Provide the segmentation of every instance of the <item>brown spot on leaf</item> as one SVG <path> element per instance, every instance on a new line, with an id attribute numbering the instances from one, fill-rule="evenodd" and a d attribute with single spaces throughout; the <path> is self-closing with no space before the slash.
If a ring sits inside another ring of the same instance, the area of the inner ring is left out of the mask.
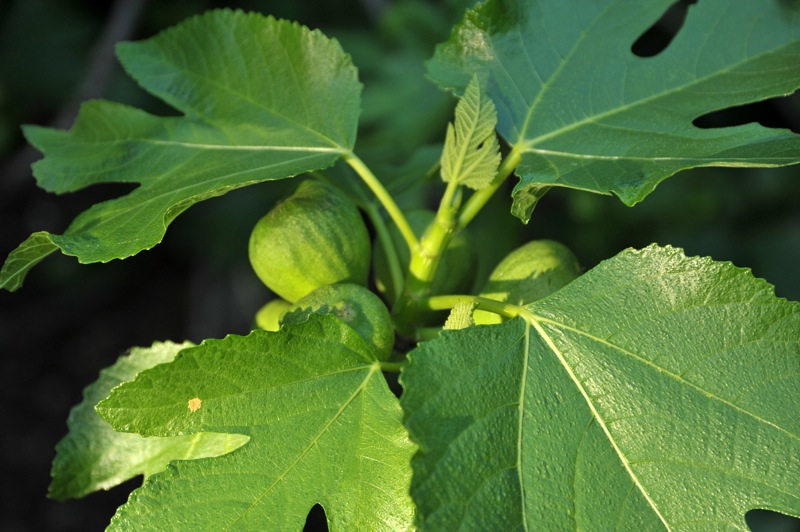
<path id="1" fill-rule="evenodd" d="M 188 402 L 188 407 L 191 412 L 194 412 L 200 409 L 202 405 L 202 402 L 200 398 L 195 397 L 195 398 L 190 399 Z"/>

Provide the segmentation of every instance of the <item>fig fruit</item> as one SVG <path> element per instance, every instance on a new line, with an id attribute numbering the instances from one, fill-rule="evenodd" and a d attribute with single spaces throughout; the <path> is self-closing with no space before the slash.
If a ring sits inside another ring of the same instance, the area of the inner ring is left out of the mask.
<path id="1" fill-rule="evenodd" d="M 431 295 L 456 294 L 469 293 L 475 280 L 477 252 L 469 232 L 463 230 L 452 237 L 442 258 L 431 287 Z M 395 301 L 397 294 L 403 288 L 393 286 L 389 270 L 385 249 L 381 240 L 376 240 L 373 252 L 375 282 L 377 289 L 391 301 Z M 406 212 L 407 220 L 417 236 L 421 237 L 423 232 L 435 218 L 436 214 L 431 210 L 419 209 Z M 397 227 L 392 224 L 389 229 L 394 246 L 405 274 L 410 261 L 410 253 Z"/>
<path id="2" fill-rule="evenodd" d="M 261 307 L 261 309 L 256 313 L 255 320 L 257 327 L 269 331 L 277 331 L 280 329 L 281 319 L 287 310 L 291 307 L 291 303 L 282 299 L 273 299 Z"/>
<path id="3" fill-rule="evenodd" d="M 366 285 L 371 255 L 369 235 L 356 205 L 338 189 L 331 185 L 311 180 L 302 182 L 291 195 L 279 203 L 258 221 L 250 236 L 249 247 L 250 262 L 258 276 L 268 288 L 289 302 L 294 302 L 319 287 L 339 282 L 350 282 Z"/>
<path id="4" fill-rule="evenodd" d="M 523 245 L 510 253 L 496 266 L 479 295 L 488 298 L 517 305 L 525 305 L 547 296 L 561 288 L 580 275 L 580 267 L 577 259 L 570 249 L 558 242 L 550 240 L 534 240 Z M 486 311 L 476 310 L 472 316 L 476 324 L 489 324 L 500 323 L 504 320 L 499 315 Z"/>
<path id="5" fill-rule="evenodd" d="M 297 323 L 307 320 L 311 313 L 331 314 L 341 319 L 363 337 L 367 342 L 376 347 L 379 360 L 387 360 L 392 354 L 394 343 L 394 331 L 389 311 L 379 297 L 361 285 L 349 283 L 341 283 L 320 287 L 294 303 L 281 319 L 283 324 Z"/>

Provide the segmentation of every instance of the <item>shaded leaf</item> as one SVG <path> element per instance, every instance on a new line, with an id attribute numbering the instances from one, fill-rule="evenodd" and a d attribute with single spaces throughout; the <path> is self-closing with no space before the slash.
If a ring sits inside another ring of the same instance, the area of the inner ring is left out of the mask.
<path id="1" fill-rule="evenodd" d="M 144 42 L 119 44 L 118 54 L 126 71 L 146 90 L 183 113 L 178 117 L 157 117 L 131 107 L 105 101 L 92 101 L 84 104 L 73 128 L 68 132 L 28 126 L 24 134 L 46 157 L 33 166 L 38 185 L 51 192 L 65 193 L 103 182 L 139 183 L 139 187 L 127 195 L 95 205 L 77 217 L 62 236 L 43 232 L 21 244 L 0 273 L 0 286 L 15 290 L 33 263 L 55 248 L 84 262 L 102 262 L 130 256 L 160 243 L 170 222 L 191 205 L 240 187 L 268 180 L 279 179 L 330 166 L 354 145 L 361 87 L 352 63 L 336 42 L 298 25 L 259 15 L 228 11 L 215 11 L 191 19 Z"/>
<path id="2" fill-rule="evenodd" d="M 421 449 L 413 460 L 412 490 L 422 529 L 440 530 L 577 529 L 600 530 L 748 530 L 743 516 L 751 508 L 766 508 L 800 517 L 800 305 L 776 298 L 772 287 L 743 270 L 704 258 L 687 258 L 676 249 L 652 247 L 639 251 L 626 251 L 594 268 L 556 293 L 531 305 L 525 315 L 503 324 L 449 332 L 415 350 L 402 377 L 405 390 L 402 402 L 409 432 Z"/>
<path id="3" fill-rule="evenodd" d="M 49 496 L 56 499 L 78 498 L 101 489 L 106 490 L 140 474 L 147 476 L 164 470 L 172 460 L 187 460 L 222 455 L 243 445 L 249 438 L 236 434 L 199 433 L 181 436 L 145 438 L 136 434 L 117 432 L 95 412 L 95 405 L 107 397 L 112 388 L 124 382 L 133 380 L 140 371 L 172 361 L 177 353 L 193 344 L 156 343 L 149 348 L 134 348 L 110 367 L 102 371 L 98 380 L 85 389 L 83 402 L 73 408 L 67 421 L 70 431 L 56 446 L 56 457 L 53 464 Z"/>
<path id="4" fill-rule="evenodd" d="M 16 249 L 9 254 L 0 272 L 0 289 L 5 289 L 9 291 L 14 291 L 21 287 L 28 271 L 42 260 L 59 248 L 51 240 L 49 232 L 36 232 L 29 237 Z"/>
<path id="5" fill-rule="evenodd" d="M 741 2 L 733 0 L 705 0 L 690 7 L 685 24 L 665 51 L 652 58 L 635 57 L 630 47 L 675 1 L 587 0 L 576 3 L 541 0 L 490 0 L 469 11 L 446 43 L 440 45 L 429 65 L 430 75 L 442 86 L 460 93 L 474 74 L 480 77 L 498 110 L 498 131 L 522 158 L 516 171 L 521 180 L 515 189 L 513 213 L 526 222 L 534 205 L 547 186 L 563 186 L 618 196 L 629 206 L 643 200 L 662 180 L 684 169 L 707 166 L 782 166 L 800 162 L 800 135 L 755 124 L 705 130 L 693 126 L 694 119 L 717 110 L 791 93 L 800 87 L 800 4 L 776 0 Z"/>
<path id="6" fill-rule="evenodd" d="M 396 398 L 387 387 L 374 351 L 355 331 L 331 315 L 313 315 L 303 324 L 286 325 L 278 332 L 255 331 L 246 337 L 231 336 L 182 351 L 173 363 L 142 372 L 134 382 L 117 387 L 97 409 L 118 430 L 135 431 L 147 436 L 167 436 L 205 431 L 244 434 L 251 440 L 238 450 L 218 458 L 173 463 L 164 473 L 154 475 L 119 509 L 112 522 L 111 529 L 152 527 L 190 529 L 220 529 L 301 530 L 310 509 L 317 503 L 324 507 L 331 530 L 401 530 L 411 528 L 412 506 L 408 493 L 412 447 L 401 424 L 401 412 Z"/>

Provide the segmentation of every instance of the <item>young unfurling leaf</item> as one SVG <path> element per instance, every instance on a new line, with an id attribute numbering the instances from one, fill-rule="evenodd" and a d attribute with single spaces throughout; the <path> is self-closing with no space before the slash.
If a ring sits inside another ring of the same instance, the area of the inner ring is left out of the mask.
<path id="1" fill-rule="evenodd" d="M 495 132 L 497 116 L 494 104 L 481 89 L 477 78 L 473 78 L 456 108 L 454 123 L 449 123 L 441 163 L 441 176 L 445 182 L 454 181 L 476 190 L 489 186 L 494 177 L 500 161 L 499 145 Z"/>

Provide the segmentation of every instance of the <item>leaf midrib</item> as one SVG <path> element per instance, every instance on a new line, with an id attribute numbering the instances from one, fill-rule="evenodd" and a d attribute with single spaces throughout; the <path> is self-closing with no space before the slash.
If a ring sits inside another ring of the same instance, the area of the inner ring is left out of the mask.
<path id="1" fill-rule="evenodd" d="M 346 154 L 350 151 L 339 147 L 301 146 L 260 145 L 231 145 L 200 143 L 173 141 L 168 141 L 144 138 L 146 139 L 125 139 L 121 142 L 139 142 L 157 145 L 186 147 L 200 149 L 236 151 L 290 151 L 332 153 Z"/>
<path id="2" fill-rule="evenodd" d="M 199 185 L 206 185 L 238 175 L 255 172 L 274 166 L 288 163 L 285 161 L 281 162 L 252 168 L 238 172 L 221 175 L 214 178 L 200 182 L 195 182 L 189 185 L 171 189 L 143 198 L 138 198 L 132 205 L 121 206 L 122 200 L 129 200 L 135 195 L 137 190 L 142 190 L 141 194 L 154 189 L 142 183 L 141 187 L 122 197 L 112 199 L 95 205 L 118 205 L 122 208 L 116 208 L 112 211 L 104 211 L 103 214 L 111 214 L 100 222 L 92 225 L 91 229 L 103 227 L 115 219 L 128 213 L 143 210 L 147 204 L 170 195 L 175 195 L 180 191 L 190 189 Z M 192 204 L 197 203 L 196 197 L 223 190 L 245 187 L 265 180 L 255 180 L 224 187 L 208 189 L 205 193 L 182 198 L 168 207 L 172 209 L 188 202 Z M 67 236 L 88 232 L 84 229 L 72 230 L 68 229 L 62 236 Z M 140 241 L 138 239 L 116 240 L 116 244 L 126 244 Z M 319 154 L 311 154 L 305 157 L 294 159 L 289 163 L 309 158 L 315 157 Z M 162 215 L 162 221 L 169 209 L 158 213 Z M 147 226 L 141 225 L 142 232 Z M 63 248 L 59 245 L 63 252 L 69 255 Z"/>
<path id="3" fill-rule="evenodd" d="M 372 364 L 364 379 L 337 411 L 312 439 L 295 460 L 268 486 L 255 498 L 251 504 L 236 517 L 229 525 L 225 527 L 225 530 L 231 530 L 245 515 L 259 504 L 275 486 L 279 484 L 302 460 L 325 434 L 337 419 L 343 415 L 348 406 L 361 394 L 369 383 L 373 375 L 381 370 L 377 364 Z"/>
<path id="4" fill-rule="evenodd" d="M 542 86 L 534 99 L 530 104 L 521 128 L 518 139 L 516 144 L 525 146 L 525 135 L 535 112 L 538 108 L 539 103 L 547 92 L 551 89 L 565 67 L 565 65 L 569 65 L 569 59 L 579 50 L 581 45 L 589 34 L 589 30 L 601 19 L 603 14 L 611 8 L 612 4 L 610 2 L 581 33 L 580 39 L 576 40 L 569 52 L 562 60 L 554 72 Z M 525 52 L 529 59 L 532 66 L 534 63 L 528 51 L 525 41 L 520 33 L 519 38 L 523 45 Z M 507 70 L 503 64 L 504 71 Z M 522 93 L 518 88 L 518 92 Z"/>
<path id="5" fill-rule="evenodd" d="M 531 151 L 537 145 L 575 130 L 588 123 L 598 122 L 605 118 L 616 115 L 635 107 L 687 90 L 693 86 L 729 72 L 749 62 L 757 60 L 763 56 L 779 53 L 785 48 L 796 45 L 796 43 L 790 43 L 781 47 L 744 58 L 740 61 L 702 77 L 697 77 L 689 82 L 609 110 L 605 112 L 588 116 L 583 119 L 545 134 L 526 140 L 526 132 L 530 126 L 530 122 L 535 112 L 538 108 L 538 104 L 554 85 L 568 63 L 567 59 L 574 55 L 587 34 L 585 30 L 567 55 L 554 72 L 542 86 L 531 103 L 521 126 L 517 141 L 513 146 L 519 146 L 522 152 Z M 594 21 L 601 18 L 600 13 Z M 587 27 L 587 31 L 595 22 Z M 504 70 L 507 70 L 501 61 Z"/>
<path id="6" fill-rule="evenodd" d="M 531 313 L 525 312 L 526 321 L 530 319 L 532 324 L 557 355 L 564 366 L 568 370 L 576 385 L 580 387 L 583 394 L 583 388 L 575 376 L 548 334 L 541 326 L 542 322 L 557 328 L 574 333 L 615 350 L 628 357 L 651 368 L 683 385 L 687 386 L 702 394 L 707 398 L 721 403 L 736 411 L 753 419 L 758 422 L 769 426 L 780 431 L 793 439 L 800 440 L 800 435 L 796 435 L 777 425 L 752 413 L 733 403 L 706 390 L 674 373 L 667 370 L 619 346 L 585 331 L 567 325 L 554 320 Z M 591 400 L 586 395 L 587 401 Z"/>
<path id="7" fill-rule="evenodd" d="M 528 324 L 534 327 L 542 339 L 557 357 L 560 363 L 582 395 L 597 422 L 605 434 L 607 439 L 614 449 L 633 482 L 668 531 L 671 529 L 665 518 L 660 512 L 656 504 L 631 468 L 630 464 L 606 425 L 605 420 L 601 417 L 589 395 L 558 348 L 539 322 L 540 317 L 528 311 L 523 311 L 519 314 Z"/>
<path id="8" fill-rule="evenodd" d="M 690 156 L 662 157 L 606 155 L 602 155 L 573 152 L 568 152 L 529 147 L 525 149 L 524 153 L 536 153 L 544 156 L 549 155 L 560 157 L 584 160 L 611 161 L 634 161 L 648 163 L 668 162 L 677 163 L 683 163 L 697 161 L 706 161 L 719 166 L 719 156 Z M 763 167 L 766 161 L 775 161 L 776 165 L 784 166 L 787 162 L 800 165 L 800 161 L 788 156 L 782 157 L 759 157 L 755 159 L 751 157 L 735 157 L 725 156 L 725 162 L 732 164 L 736 161 L 740 166 Z M 696 142 L 701 142 L 705 139 L 691 139 Z"/>
<path id="9" fill-rule="evenodd" d="M 524 342 L 524 353 L 525 361 L 520 379 L 520 387 L 518 399 L 518 416 L 517 439 L 517 463 L 520 494 L 520 506 L 523 530 L 529 531 L 527 520 L 525 498 L 525 485 L 522 472 L 523 470 L 522 460 L 523 454 L 522 450 L 523 444 L 524 416 L 527 374 L 529 366 L 530 342 L 530 332 L 531 324 L 526 321 L 525 325 Z"/>
<path id="10" fill-rule="evenodd" d="M 249 102 L 252 106 L 295 126 L 301 130 L 305 130 L 313 136 L 318 138 L 325 143 L 330 145 L 335 148 L 341 148 L 349 151 L 349 146 L 343 146 L 333 139 L 322 133 L 285 115 L 254 100 L 249 96 L 241 92 L 234 90 L 229 86 L 178 65 L 177 65 L 165 55 L 161 46 L 158 47 L 164 59 L 163 63 L 171 67 L 176 72 L 181 72 L 191 78 L 201 80 L 215 87 L 219 88 L 222 92 L 237 96 L 242 101 Z M 207 115 L 199 113 L 196 109 L 192 109 L 191 113 L 185 113 L 201 117 L 208 123 L 220 127 L 213 119 Z M 171 94 L 165 93 L 170 99 L 174 99 Z M 296 75 L 293 68 L 292 70 L 293 76 Z M 285 53 L 285 48 L 281 48 Z"/>

